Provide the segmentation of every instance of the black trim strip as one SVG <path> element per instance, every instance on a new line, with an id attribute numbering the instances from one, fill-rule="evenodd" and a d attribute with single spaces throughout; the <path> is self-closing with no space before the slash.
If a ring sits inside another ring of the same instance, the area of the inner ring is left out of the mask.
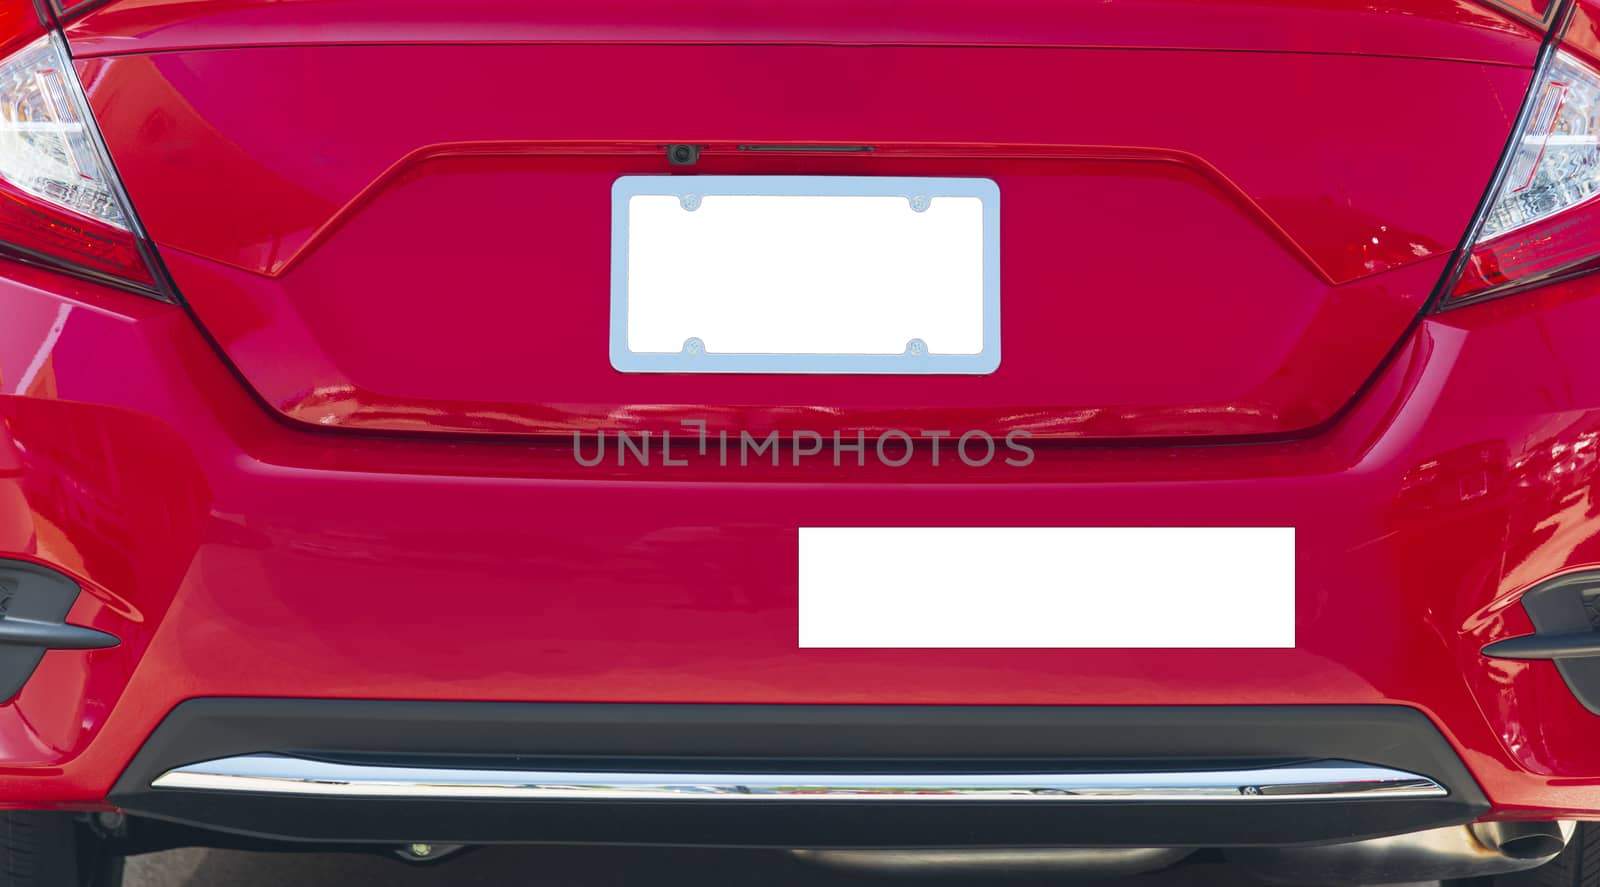
<path id="1" fill-rule="evenodd" d="M 1561 575 L 1544 581 L 1526 590 L 1519 600 L 1536 633 L 1492 643 L 1482 649 L 1483 655 L 1500 659 L 1551 660 L 1578 701 L 1592 712 L 1600 715 L 1600 569 Z"/>
<path id="2" fill-rule="evenodd" d="M 1531 14 L 1504 0 L 1485 0 L 1486 3 L 1512 16 L 1517 20 L 1547 31 L 1560 9 L 1561 4 L 1558 0 L 1549 4 L 1542 17 Z"/>
<path id="3" fill-rule="evenodd" d="M 91 629 L 66 624 L 66 619 L 80 593 L 80 587 L 73 579 L 57 571 L 33 562 L 0 558 L 0 701 L 9 700 L 22 688 L 42 660 L 47 650 L 87 650 L 116 646 L 118 642 L 114 636 Z"/>
<path id="4" fill-rule="evenodd" d="M 117 646 L 120 642 L 115 636 L 92 629 L 72 625 L 51 623 L 17 618 L 0 617 L 0 645 L 12 645 L 64 650 L 81 650 L 100 649 Z"/>
<path id="5" fill-rule="evenodd" d="M 579 843 L 789 847 L 1048 846 L 1216 846 L 1340 841 L 1465 823 L 1490 806 L 1448 742 L 1425 715 L 1403 706 L 1180 706 L 1168 707 L 569 704 L 279 699 L 199 699 L 178 705 L 146 742 L 110 793 L 110 801 L 133 815 L 274 840 L 350 843 Z M 262 753 L 329 761 L 457 767 L 506 764 L 587 771 L 602 767 L 641 771 L 804 772 L 982 769 L 1000 772 L 1036 767 L 1173 772 L 1207 767 L 1276 765 L 1330 758 L 1362 761 L 1437 781 L 1449 794 L 1431 798 L 1252 798 L 1249 803 L 1197 800 L 1010 803 L 956 800 L 928 803 L 846 800 L 442 799 L 315 797 L 151 787 L 164 773 L 196 762 Z"/>
<path id="6" fill-rule="evenodd" d="M 1550 636 L 1530 635 L 1496 642 L 1483 648 L 1482 654 L 1494 658 L 1520 660 L 1552 660 L 1600 657 L 1600 632 L 1582 632 Z"/>

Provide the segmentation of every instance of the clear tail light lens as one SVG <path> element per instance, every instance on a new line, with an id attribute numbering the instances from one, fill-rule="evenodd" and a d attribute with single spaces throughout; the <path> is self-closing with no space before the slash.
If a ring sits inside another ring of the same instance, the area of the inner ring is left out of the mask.
<path id="1" fill-rule="evenodd" d="M 1600 73 L 1570 54 L 1558 50 L 1532 89 L 1523 127 L 1505 163 L 1505 172 L 1487 211 L 1463 272 L 1446 300 L 1446 305 L 1600 266 Z"/>
<path id="2" fill-rule="evenodd" d="M 61 37 L 53 32 L 21 48 L 0 62 L 0 248 L 18 257 L 141 290 L 155 290 L 155 279 L 134 226 L 131 212 L 117 184 Z"/>

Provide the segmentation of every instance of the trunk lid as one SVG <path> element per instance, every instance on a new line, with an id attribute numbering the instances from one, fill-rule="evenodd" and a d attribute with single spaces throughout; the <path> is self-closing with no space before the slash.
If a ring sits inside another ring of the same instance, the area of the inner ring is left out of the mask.
<path id="1" fill-rule="evenodd" d="M 1354 397 L 1424 306 L 1495 167 L 1529 78 L 1539 39 L 1536 27 L 1479 5 L 1421 0 L 1375 4 L 943 2 L 916 11 L 885 2 L 766 5 L 710 0 L 689 4 L 241 3 L 110 3 L 68 28 L 83 82 L 134 204 L 187 303 L 255 391 L 273 408 L 300 422 L 356 430 L 538 434 L 605 428 L 679 429 L 684 419 L 727 430 L 971 429 L 1093 439 L 1283 435 L 1319 426 Z M 991 178 L 1001 190 L 1001 365 L 984 376 L 619 374 L 608 362 L 610 188 L 619 175 L 925 176 Z M 696 166 L 670 166 L 665 144 L 704 145 Z M 781 150 L 794 145 L 871 148 L 845 153 Z"/>

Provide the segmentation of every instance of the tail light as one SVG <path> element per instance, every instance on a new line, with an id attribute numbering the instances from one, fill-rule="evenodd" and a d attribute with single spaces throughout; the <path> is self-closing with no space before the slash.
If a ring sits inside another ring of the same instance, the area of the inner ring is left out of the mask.
<path id="1" fill-rule="evenodd" d="M 1600 70 L 1566 49 L 1551 47 L 1543 56 L 1518 122 L 1518 131 L 1504 159 L 1485 210 L 1478 221 L 1467 256 L 1441 307 L 1448 307 L 1600 269 Z"/>
<path id="2" fill-rule="evenodd" d="M 15 258 L 154 295 L 159 293 L 153 263 L 115 174 L 60 34 L 51 31 L 0 60 L 0 251 Z"/>

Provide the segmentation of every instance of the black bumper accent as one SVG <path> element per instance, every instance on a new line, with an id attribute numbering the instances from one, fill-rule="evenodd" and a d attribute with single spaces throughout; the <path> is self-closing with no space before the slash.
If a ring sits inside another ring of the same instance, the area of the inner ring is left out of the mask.
<path id="1" fill-rule="evenodd" d="M 1489 644 L 1482 652 L 1487 657 L 1526 660 L 1553 659 L 1559 672 L 1573 694 L 1590 711 L 1600 715 L 1600 571 L 1588 571 L 1558 577 L 1541 583 L 1522 594 L 1521 603 L 1536 630 L 1535 634 Z"/>
<path id="2" fill-rule="evenodd" d="M 81 650 L 114 647 L 120 642 L 114 636 L 91 629 L 63 623 L 80 592 L 77 583 L 63 574 L 30 562 L 0 559 L 0 703 L 8 700 L 20 691 L 47 651 L 52 649 Z"/>
<path id="3" fill-rule="evenodd" d="M 1170 707 L 840 706 L 569 704 L 243 699 L 201 699 L 183 703 L 165 719 L 115 785 L 109 799 L 129 813 L 213 829 L 281 840 L 356 843 L 607 843 L 694 846 L 837 847 L 997 846 L 1228 846 L 1333 842 L 1463 823 L 1488 811 L 1488 802 L 1444 738 L 1421 713 L 1399 706 Z M 1392 767 L 1430 777 L 1450 790 L 1447 798 L 1216 802 L 971 803 L 667 801 L 530 801 L 307 797 L 150 788 L 157 776 L 186 764 L 260 751 L 340 760 L 423 761 L 653 770 L 771 767 L 785 770 L 957 766 L 1095 765 L 1182 769 L 1218 764 L 1338 758 Z"/>

